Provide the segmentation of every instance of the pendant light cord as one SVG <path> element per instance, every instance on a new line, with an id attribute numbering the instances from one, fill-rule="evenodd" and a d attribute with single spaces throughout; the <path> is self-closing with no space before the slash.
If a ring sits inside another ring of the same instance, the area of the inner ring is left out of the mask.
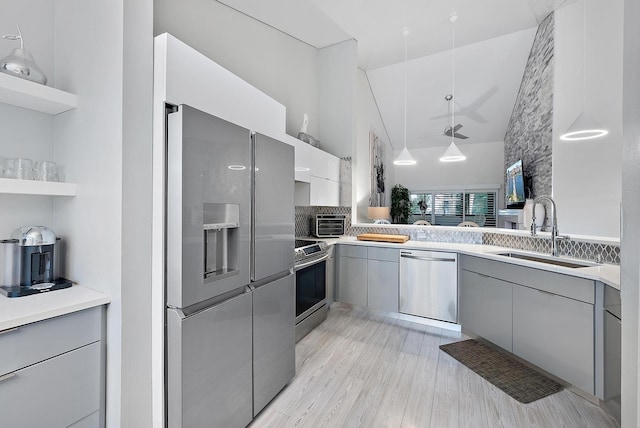
<path id="1" fill-rule="evenodd" d="M 583 0 L 583 112 L 586 108 L 586 75 L 587 71 L 586 66 L 586 46 L 587 42 L 586 31 L 586 16 L 587 0 Z"/>
<path id="2" fill-rule="evenodd" d="M 451 129 L 452 141 L 454 141 L 454 137 L 455 133 L 454 131 L 455 99 L 455 22 L 458 16 L 454 14 L 450 16 L 450 21 L 452 25 L 452 89 L 451 112 Z"/>
<path id="3" fill-rule="evenodd" d="M 402 33 L 404 37 L 404 148 L 407 149 L 407 56 L 408 58 L 407 51 L 408 51 L 407 46 L 407 40 L 409 33 L 408 27 L 405 27 Z"/>

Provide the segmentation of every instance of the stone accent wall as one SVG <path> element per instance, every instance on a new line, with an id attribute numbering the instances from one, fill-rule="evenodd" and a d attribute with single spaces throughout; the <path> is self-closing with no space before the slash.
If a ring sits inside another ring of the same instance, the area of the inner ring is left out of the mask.
<path id="1" fill-rule="evenodd" d="M 521 84 L 512 113 L 504 140 L 504 153 L 505 169 L 516 161 L 522 158 L 525 175 L 531 179 L 528 186 L 531 190 L 531 196 L 527 192 L 526 197 L 534 197 L 546 194 L 551 196 L 552 184 L 552 138 L 553 116 L 553 84 L 554 72 L 553 68 L 554 48 L 554 17 L 553 12 L 539 25 L 526 66 Z"/>

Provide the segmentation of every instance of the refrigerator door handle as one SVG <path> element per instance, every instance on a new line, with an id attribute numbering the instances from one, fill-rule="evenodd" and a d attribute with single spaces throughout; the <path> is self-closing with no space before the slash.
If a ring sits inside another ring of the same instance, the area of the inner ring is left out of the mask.
<path id="1" fill-rule="evenodd" d="M 249 286 L 252 291 L 257 289 L 263 286 L 279 280 L 293 274 L 293 269 L 289 269 L 289 270 L 281 272 L 277 274 L 263 279 L 259 281 L 253 281 Z"/>

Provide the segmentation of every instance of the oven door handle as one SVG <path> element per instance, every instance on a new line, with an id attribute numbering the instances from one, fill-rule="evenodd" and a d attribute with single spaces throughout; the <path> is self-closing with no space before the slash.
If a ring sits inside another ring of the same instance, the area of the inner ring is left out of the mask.
<path id="1" fill-rule="evenodd" d="M 295 265 L 294 267 L 294 271 L 298 271 L 302 269 L 312 265 L 326 260 L 329 258 L 329 254 L 325 254 L 325 255 L 321 257 L 305 263 L 299 265 Z"/>

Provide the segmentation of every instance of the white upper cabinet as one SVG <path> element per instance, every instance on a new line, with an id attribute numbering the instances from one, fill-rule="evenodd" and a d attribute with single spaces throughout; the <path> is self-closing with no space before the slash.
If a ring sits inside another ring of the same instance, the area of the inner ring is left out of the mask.
<path id="1" fill-rule="evenodd" d="M 340 159 L 337 157 L 312 146 L 296 138 L 286 135 L 284 141 L 295 147 L 295 180 L 299 182 L 309 183 L 309 186 L 296 186 L 296 192 L 304 192 L 304 195 L 296 194 L 296 201 L 309 201 L 309 205 L 314 206 L 339 206 L 340 178 Z"/>
<path id="2" fill-rule="evenodd" d="M 310 146 L 312 150 L 311 167 L 311 175 L 317 177 L 339 182 L 339 176 L 340 160 L 335 156 L 316 148 Z"/>
<path id="3" fill-rule="evenodd" d="M 286 134 L 283 141 L 295 147 L 295 181 L 299 181 L 308 183 L 310 182 L 312 151 L 312 147 L 306 143 L 289 135 Z"/>

